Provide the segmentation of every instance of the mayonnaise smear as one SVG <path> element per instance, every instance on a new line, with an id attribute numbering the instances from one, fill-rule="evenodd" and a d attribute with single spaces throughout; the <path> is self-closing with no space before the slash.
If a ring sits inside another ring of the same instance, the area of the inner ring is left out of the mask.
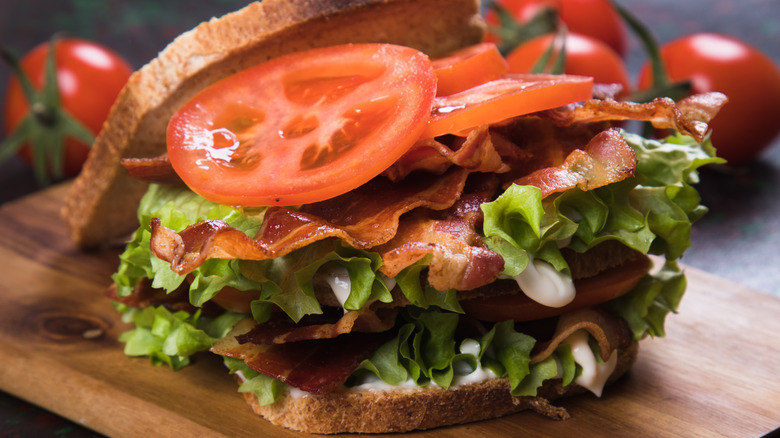
<path id="1" fill-rule="evenodd" d="M 550 264 L 539 260 L 534 260 L 528 264 L 525 270 L 518 275 L 513 277 L 522 291 L 531 299 L 543 305 L 550 307 L 561 307 L 566 305 L 573 301 L 575 296 L 575 290 L 573 282 L 571 278 L 565 274 L 558 271 Z"/>
<path id="2" fill-rule="evenodd" d="M 599 363 L 588 343 L 588 334 L 582 329 L 571 334 L 564 342 L 570 344 L 575 361 L 582 367 L 582 372 L 573 382 L 587 389 L 596 395 L 600 397 L 607 380 L 614 370 L 617 364 L 617 350 L 613 351 L 609 358 L 606 362 Z"/>

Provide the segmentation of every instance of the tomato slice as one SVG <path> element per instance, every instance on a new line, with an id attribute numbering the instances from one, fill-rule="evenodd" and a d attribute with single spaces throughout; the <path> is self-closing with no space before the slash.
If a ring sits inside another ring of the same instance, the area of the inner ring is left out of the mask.
<path id="1" fill-rule="evenodd" d="M 593 81 L 591 77 L 564 75 L 509 74 L 500 78 L 452 95 L 436 97 L 428 126 L 422 136 L 433 137 L 446 134 L 465 135 L 473 128 L 485 124 L 493 124 L 514 117 L 586 100 L 592 97 L 592 87 Z"/>
<path id="2" fill-rule="evenodd" d="M 239 313 L 251 314 L 251 301 L 255 300 L 260 298 L 260 290 L 254 290 L 244 291 L 229 287 L 224 287 L 210 300 L 227 310 L 230 310 Z"/>
<path id="3" fill-rule="evenodd" d="M 457 51 L 445 57 L 432 60 L 433 67 L 438 80 L 437 95 L 442 96 L 457 93 L 500 77 L 508 72 L 508 64 L 494 43 L 480 43 Z"/>
<path id="4" fill-rule="evenodd" d="M 426 127 L 436 90 L 436 80 L 430 60 L 422 52 L 406 47 L 384 44 L 350 44 L 310 50 L 283 56 L 234 74 L 204 89 L 182 107 L 170 120 L 167 131 L 168 153 L 175 171 L 191 189 L 205 198 L 221 204 L 249 206 L 296 205 L 329 199 L 359 186 L 385 170 L 411 147 Z"/>
<path id="5" fill-rule="evenodd" d="M 575 280 L 576 295 L 572 302 L 562 307 L 548 307 L 534 301 L 522 293 L 515 294 L 465 300 L 460 303 L 466 314 L 481 320 L 498 322 L 506 320 L 523 321 L 529 321 L 542 319 L 560 315 L 567 312 L 600 304 L 618 297 L 632 290 L 647 273 L 651 267 L 652 263 L 648 257 L 642 256 L 616 267 L 607 270 L 593 277 Z"/>

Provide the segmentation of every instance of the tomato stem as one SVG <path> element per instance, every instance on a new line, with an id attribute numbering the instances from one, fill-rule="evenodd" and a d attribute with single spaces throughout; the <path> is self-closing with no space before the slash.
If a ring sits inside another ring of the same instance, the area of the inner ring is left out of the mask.
<path id="1" fill-rule="evenodd" d="M 638 38 L 646 52 L 650 62 L 652 73 L 652 83 L 651 87 L 644 91 L 633 94 L 629 99 L 636 102 L 647 102 L 659 97 L 669 97 L 676 101 L 684 97 L 690 93 L 691 85 L 689 81 L 685 81 L 672 83 L 669 77 L 665 63 L 661 55 L 660 48 L 657 40 L 647 26 L 624 6 L 613 0 L 612 3 L 618 13 L 627 25 Z"/>
<path id="2" fill-rule="evenodd" d="M 29 112 L 0 145 L 0 164 L 19 151 L 22 146 L 29 144 L 32 152 L 33 170 L 39 185 L 44 186 L 50 182 L 50 174 L 56 181 L 64 176 L 64 163 L 65 141 L 67 137 L 78 139 L 89 145 L 95 140 L 92 132 L 62 108 L 57 78 L 55 53 L 58 36 L 54 35 L 50 41 L 45 65 L 43 90 L 38 91 L 34 88 L 28 75 L 23 71 L 19 59 L 4 47 L 0 46 L 0 57 L 9 65 L 19 82 L 23 94 L 29 106 Z"/>
<path id="3" fill-rule="evenodd" d="M 56 118 L 48 108 L 41 102 L 35 102 L 31 105 L 30 110 L 31 112 L 42 125 L 49 127 L 53 126 L 56 122 Z"/>
<path id="4" fill-rule="evenodd" d="M 549 7 L 544 7 L 529 20 L 525 23 L 521 23 L 503 6 L 493 1 L 489 7 L 498 15 L 499 26 L 492 26 L 491 31 L 501 39 L 500 44 L 498 46 L 500 53 L 505 56 L 518 46 L 523 43 L 535 37 L 555 31 L 558 27 L 559 17 L 556 9 Z"/>
<path id="5" fill-rule="evenodd" d="M 554 38 L 552 38 L 551 43 L 531 70 L 531 73 L 544 73 L 550 58 L 554 54 L 556 42 L 560 39 L 561 43 L 561 49 L 555 57 L 554 63 L 551 67 L 549 74 L 564 74 L 566 63 L 566 52 L 567 32 L 568 30 L 565 24 L 561 24 Z"/>
<path id="6" fill-rule="evenodd" d="M 660 49 L 656 39 L 648 27 L 643 23 L 625 7 L 618 3 L 613 1 L 613 4 L 615 8 L 626 23 L 639 39 L 643 46 L 650 60 L 653 74 L 653 86 L 661 87 L 668 85 L 669 79 L 664 62 L 660 54 Z"/>

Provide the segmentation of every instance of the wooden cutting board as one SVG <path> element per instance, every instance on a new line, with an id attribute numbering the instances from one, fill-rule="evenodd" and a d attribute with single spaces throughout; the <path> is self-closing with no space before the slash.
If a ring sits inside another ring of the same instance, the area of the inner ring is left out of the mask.
<path id="1" fill-rule="evenodd" d="M 297 433 L 277 428 L 251 413 L 218 358 L 208 354 L 198 357 L 194 365 L 177 372 L 150 365 L 146 359 L 124 357 L 117 336 L 126 329 L 102 294 L 117 263 L 118 248 L 83 254 L 70 245 L 59 217 L 60 201 L 69 186 L 61 185 L 0 207 L 0 388 L 104 434 L 115 436 L 270 436 L 303 436 Z M 628 375 L 607 390 L 601 400 L 590 394 L 561 402 L 574 418 L 558 423 L 529 412 L 479 423 L 410 434 L 423 437 L 510 436 L 549 437 L 556 436 L 759 437 L 780 426 L 780 300 L 697 270 L 688 269 L 689 289 L 678 314 L 667 319 L 667 337 L 643 341 L 638 361 Z"/>

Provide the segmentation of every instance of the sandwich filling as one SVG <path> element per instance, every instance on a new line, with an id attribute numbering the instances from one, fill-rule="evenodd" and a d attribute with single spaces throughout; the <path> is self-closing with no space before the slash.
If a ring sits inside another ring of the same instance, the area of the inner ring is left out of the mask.
<path id="1" fill-rule="evenodd" d="M 618 351 L 646 336 L 663 336 L 665 315 L 676 310 L 686 285 L 678 260 L 689 245 L 691 224 L 706 212 L 694 187 L 700 166 L 720 161 L 705 134 L 706 123 L 725 102 L 721 94 L 694 96 L 677 103 L 664 98 L 645 104 L 619 102 L 588 86 L 588 96 L 581 98 L 581 77 L 505 76 L 450 95 L 430 97 L 427 109 L 433 124 L 414 115 L 406 146 L 373 176 L 337 194 L 323 197 L 318 187 L 278 195 L 247 189 L 255 203 L 227 206 L 225 199 L 237 200 L 222 184 L 213 190 L 180 171 L 185 153 L 171 148 L 171 138 L 192 149 L 193 140 L 177 140 L 177 120 L 169 126 L 169 156 L 125 162 L 132 175 L 152 181 L 138 211 L 140 227 L 124 251 L 110 294 L 125 319 L 136 327 L 122 336 L 126 353 L 178 368 L 189 364 L 192 356 L 209 350 L 222 356 L 230 370 L 243 378 L 239 391 L 255 393 L 261 405 L 273 403 L 286 393 L 320 394 L 359 389 L 426 387 L 452 388 L 482 379 L 507 378 L 512 396 L 532 396 L 551 378 L 585 387 L 598 395 L 615 366 Z M 243 164 L 263 160 L 274 153 L 251 155 L 263 139 L 237 140 L 214 156 L 212 167 L 237 167 L 224 161 L 225 153 L 240 154 Z M 650 140 L 612 125 L 623 120 L 636 120 L 679 131 L 663 140 Z M 534 104 L 521 111 L 520 88 L 531 94 L 549 88 L 571 94 L 568 102 L 554 99 L 539 107 L 546 94 L 532 94 Z M 177 116 L 194 132 L 191 108 L 209 107 L 208 98 L 197 98 Z M 384 121 L 350 118 L 345 126 L 382 131 Z M 500 116 L 485 116 L 496 97 L 513 96 L 499 107 Z M 483 110 L 466 121 L 452 114 L 477 106 Z M 304 93 L 309 103 L 333 99 L 346 88 L 342 84 L 320 101 Z M 360 91 L 378 92 L 358 79 L 346 81 Z M 304 200 L 294 206 L 279 205 L 278 198 Z M 338 184 L 354 185 L 358 179 L 338 177 Z M 254 165 L 241 165 L 238 172 L 256 172 Z M 342 163 L 333 156 L 316 166 Z M 384 78 L 380 89 L 394 87 Z"/>

